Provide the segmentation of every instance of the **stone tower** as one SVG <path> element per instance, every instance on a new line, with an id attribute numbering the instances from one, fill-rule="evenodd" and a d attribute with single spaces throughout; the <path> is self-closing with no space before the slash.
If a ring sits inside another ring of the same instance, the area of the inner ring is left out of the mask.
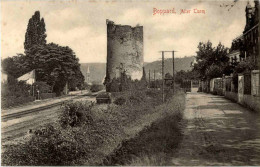
<path id="1" fill-rule="evenodd" d="M 138 79 L 139 81 L 142 77 L 143 57 L 143 26 L 132 27 L 128 25 L 115 25 L 113 21 L 106 20 L 107 28 L 107 59 L 106 76 L 105 83 L 111 82 L 113 78 L 117 78 L 120 77 L 121 72 L 126 71 L 127 76 L 130 76 L 132 80 Z"/>

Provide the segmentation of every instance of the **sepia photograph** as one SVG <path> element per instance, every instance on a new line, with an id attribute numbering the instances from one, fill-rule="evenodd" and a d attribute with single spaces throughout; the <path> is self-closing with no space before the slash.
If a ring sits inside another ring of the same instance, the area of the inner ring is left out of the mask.
<path id="1" fill-rule="evenodd" d="M 0 0 L 1 93 L 1 166 L 260 166 L 260 102 L 259 7 L 259 0 L 97 0 Z"/>

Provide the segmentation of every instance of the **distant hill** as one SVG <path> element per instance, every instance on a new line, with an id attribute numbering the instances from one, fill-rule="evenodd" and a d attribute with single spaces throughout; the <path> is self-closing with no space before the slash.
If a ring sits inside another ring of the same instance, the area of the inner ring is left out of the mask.
<path id="1" fill-rule="evenodd" d="M 191 57 L 175 58 L 174 64 L 175 68 L 175 72 L 180 71 L 182 70 L 187 71 L 192 69 L 191 64 L 191 62 L 193 62 L 195 58 L 194 56 L 189 56 Z M 151 63 L 145 63 L 145 67 L 146 75 L 148 78 L 149 69 L 151 72 L 151 77 L 153 80 L 154 74 L 154 69 L 155 71 L 155 76 L 156 78 L 161 77 L 161 67 L 162 63 L 161 60 L 157 60 L 159 61 L 149 62 Z M 164 67 L 165 74 L 169 72 L 171 75 L 172 73 L 173 68 L 172 65 L 172 58 L 168 58 L 170 59 L 165 59 L 165 69 Z"/>
<path id="2" fill-rule="evenodd" d="M 103 80 L 106 74 L 106 63 L 81 63 L 81 70 L 83 74 L 85 77 L 86 79 L 87 68 L 89 65 L 90 73 L 90 80 L 91 82 L 95 82 L 102 83 Z M 193 62 L 195 58 L 194 56 L 190 56 L 192 57 L 175 58 L 175 71 L 176 71 L 185 70 L 183 71 L 191 70 L 191 62 Z M 151 78 L 153 78 L 153 73 L 155 69 L 156 74 L 156 78 L 160 77 L 161 75 L 161 60 L 157 60 L 159 61 L 149 62 L 150 63 L 145 62 L 144 64 L 147 78 L 148 76 L 149 68 L 151 71 Z M 168 71 L 171 75 L 172 73 L 172 60 L 171 58 L 169 59 L 165 59 L 165 75 Z"/>

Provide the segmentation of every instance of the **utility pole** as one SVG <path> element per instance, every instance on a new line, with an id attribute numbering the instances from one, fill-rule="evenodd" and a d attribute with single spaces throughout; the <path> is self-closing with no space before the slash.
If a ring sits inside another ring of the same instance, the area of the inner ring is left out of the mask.
<path id="1" fill-rule="evenodd" d="M 162 83 L 163 81 L 162 86 L 162 100 L 164 104 L 164 51 L 162 51 Z"/>
<path id="2" fill-rule="evenodd" d="M 174 72 L 175 68 L 174 63 L 174 52 L 176 51 L 172 51 L 172 57 L 173 71 L 173 91 L 174 93 L 175 85 L 175 76 Z"/>
<path id="3" fill-rule="evenodd" d="M 154 71 L 154 83 L 155 81 L 155 69 Z"/>
<path id="4" fill-rule="evenodd" d="M 157 87 L 156 81 L 155 78 L 155 69 L 154 72 L 154 83 L 153 86 L 155 90 Z"/>
<path id="5" fill-rule="evenodd" d="M 174 68 L 174 52 L 177 52 L 173 50 L 171 51 L 161 51 L 162 53 L 162 78 L 163 82 L 162 87 L 163 91 L 162 89 L 163 99 L 162 97 L 164 103 L 164 83 L 166 79 L 165 80 L 164 71 L 164 53 L 167 52 L 172 52 L 172 56 L 173 70 L 173 78 L 171 79 L 173 83 L 172 87 L 173 85 L 173 93 L 174 91 L 175 81 L 174 70 L 175 66 Z"/>
<path id="6" fill-rule="evenodd" d="M 149 89 L 150 87 L 150 68 L 149 70 Z"/>

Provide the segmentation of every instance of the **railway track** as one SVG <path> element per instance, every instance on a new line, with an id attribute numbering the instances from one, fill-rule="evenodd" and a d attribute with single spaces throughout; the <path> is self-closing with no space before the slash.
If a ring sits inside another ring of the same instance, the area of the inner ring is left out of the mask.
<path id="1" fill-rule="evenodd" d="M 82 99 L 91 101 L 94 99 L 92 99 L 95 95 L 91 94 L 93 95 L 77 95 L 76 97 L 66 100 L 52 104 L 40 107 L 22 111 L 20 112 L 9 114 L 2 116 L 2 130 L 1 134 L 2 134 L 1 140 L 2 138 L 2 143 L 5 143 L 24 136 L 27 134 L 29 129 L 35 129 L 40 126 L 50 123 L 54 122 L 57 120 L 60 113 L 60 109 L 59 105 L 66 102 L 73 100 L 80 100 Z"/>
<path id="2" fill-rule="evenodd" d="M 87 95 L 79 95 L 75 97 L 67 100 L 44 106 L 38 107 L 39 108 L 34 108 L 26 110 L 20 112 L 12 113 L 5 115 L 2 116 L 2 122 L 6 122 L 6 121 L 22 117 L 23 116 L 36 112 L 43 110 L 44 110 L 55 107 L 56 106 L 58 106 L 62 104 L 70 101 L 73 100 L 79 99 Z M 92 95 L 88 95 L 89 97 L 94 96 Z"/>

